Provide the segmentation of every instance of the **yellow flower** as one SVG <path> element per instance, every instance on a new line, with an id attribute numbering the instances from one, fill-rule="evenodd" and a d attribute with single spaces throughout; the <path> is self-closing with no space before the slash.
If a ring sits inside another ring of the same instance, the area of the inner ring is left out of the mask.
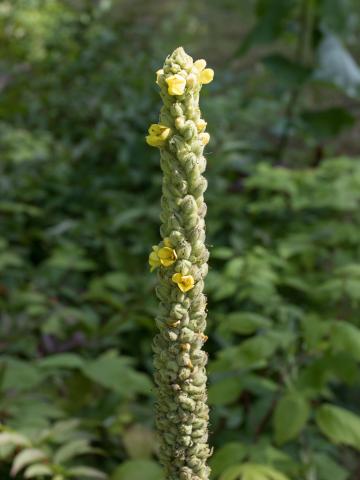
<path id="1" fill-rule="evenodd" d="M 150 271 L 152 272 L 153 270 L 161 265 L 161 262 L 159 257 L 158 254 L 159 247 L 157 246 L 153 246 L 153 251 L 150 253 L 149 258 Z"/>
<path id="2" fill-rule="evenodd" d="M 164 73 L 163 69 L 160 69 L 156 71 L 156 83 L 159 84 L 159 80 L 160 78 Z"/>
<path id="3" fill-rule="evenodd" d="M 194 63 L 195 68 L 200 72 L 204 70 L 206 66 L 206 61 L 203 59 L 198 59 L 200 60 L 196 60 Z"/>
<path id="4" fill-rule="evenodd" d="M 194 278 L 190 275 L 183 275 L 180 273 L 175 273 L 172 277 L 172 281 L 177 284 L 179 288 L 182 292 L 186 292 L 190 290 L 194 287 Z"/>
<path id="5" fill-rule="evenodd" d="M 203 134 L 202 132 L 199 136 L 201 142 L 204 146 L 208 144 L 210 139 L 210 137 L 209 133 L 205 132 Z"/>
<path id="6" fill-rule="evenodd" d="M 171 132 L 170 128 L 160 124 L 152 124 L 149 128 L 148 133 L 149 131 L 149 135 L 146 136 L 146 142 L 151 146 L 158 147 L 162 147 L 165 143 L 166 139 L 167 139 Z"/>
<path id="7" fill-rule="evenodd" d="M 165 246 L 165 247 L 160 248 L 157 252 L 158 257 L 160 261 L 163 266 L 168 267 L 170 266 L 176 261 L 177 257 L 176 251 L 174 249 Z"/>
<path id="8" fill-rule="evenodd" d="M 166 81 L 168 85 L 168 91 L 169 95 L 181 95 L 184 93 L 186 85 L 186 79 L 180 75 L 179 74 L 175 74 L 166 78 Z"/>
<path id="9" fill-rule="evenodd" d="M 207 122 L 205 120 L 201 119 L 200 118 L 196 124 L 197 129 L 199 133 L 203 132 L 205 129 L 207 125 Z"/>
<path id="10" fill-rule="evenodd" d="M 206 68 L 205 70 L 201 71 L 199 78 L 201 83 L 203 84 L 207 84 L 211 82 L 213 80 L 214 76 L 214 70 L 210 68 Z"/>

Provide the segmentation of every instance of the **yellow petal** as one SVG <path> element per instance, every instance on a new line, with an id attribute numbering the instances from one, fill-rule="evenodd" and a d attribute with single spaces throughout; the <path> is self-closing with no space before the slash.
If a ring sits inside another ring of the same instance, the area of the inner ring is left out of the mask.
<path id="1" fill-rule="evenodd" d="M 149 260 L 150 270 L 153 271 L 153 270 L 161 265 L 161 263 L 156 251 L 152 251 L 149 256 Z"/>
<path id="2" fill-rule="evenodd" d="M 179 273 L 175 273 L 172 277 L 173 282 L 177 284 L 180 290 L 185 293 L 186 292 L 190 290 L 194 287 L 194 278 L 190 275 L 184 275 L 184 276 Z"/>
<path id="3" fill-rule="evenodd" d="M 201 119 L 199 119 L 196 124 L 197 129 L 199 133 L 203 132 L 205 129 L 207 125 L 207 122 L 205 120 Z"/>
<path id="4" fill-rule="evenodd" d="M 180 282 L 182 277 L 181 273 L 175 273 L 174 275 L 173 273 L 172 280 L 175 284 L 176 283 Z"/>
<path id="5" fill-rule="evenodd" d="M 169 247 L 163 247 L 158 250 L 158 256 L 162 265 L 166 267 L 170 266 L 176 261 L 177 257 L 176 251 L 173 249 Z"/>
<path id="6" fill-rule="evenodd" d="M 207 84 L 211 82 L 213 80 L 214 76 L 214 70 L 210 68 L 207 68 L 200 73 L 200 82 L 203 84 Z"/>
<path id="7" fill-rule="evenodd" d="M 200 72 L 204 70 L 206 66 L 206 61 L 203 59 L 198 59 L 200 60 L 196 60 L 194 63 L 195 68 Z"/>
<path id="8" fill-rule="evenodd" d="M 171 129 L 168 127 L 164 125 L 158 124 L 151 124 L 148 130 L 150 135 L 146 136 L 146 141 L 150 146 L 159 147 L 160 147 L 164 145 L 165 141 L 171 133 Z"/>
<path id="9" fill-rule="evenodd" d="M 185 92 L 186 82 L 185 78 L 178 74 L 176 74 L 166 78 L 166 81 L 168 85 L 168 91 L 169 95 L 181 95 Z"/>
<path id="10" fill-rule="evenodd" d="M 155 147 L 160 147 L 164 145 L 165 141 L 158 136 L 150 135 L 149 135 L 145 137 L 148 144 L 149 145 Z"/>

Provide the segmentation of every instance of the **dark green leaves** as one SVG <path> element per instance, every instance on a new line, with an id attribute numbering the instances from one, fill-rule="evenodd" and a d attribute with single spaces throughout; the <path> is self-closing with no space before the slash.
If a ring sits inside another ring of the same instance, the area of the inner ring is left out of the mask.
<path id="1" fill-rule="evenodd" d="M 263 61 L 264 65 L 268 68 L 275 77 L 278 83 L 284 85 L 284 84 L 289 88 L 301 85 L 309 79 L 311 72 L 311 68 L 304 66 L 297 62 L 293 61 L 286 57 L 282 55 L 278 54 L 274 54 L 264 57 Z"/>
<path id="2" fill-rule="evenodd" d="M 309 405 L 306 399 L 302 396 L 301 392 L 294 391 L 290 391 L 280 398 L 276 406 L 273 418 L 275 440 L 278 444 L 282 444 L 293 439 L 297 438 L 304 427 L 308 419 L 310 411 Z"/>
<path id="3" fill-rule="evenodd" d="M 304 124 L 304 128 L 310 133 L 312 134 L 321 141 L 337 135 L 345 129 L 354 125 L 355 119 L 353 115 L 347 110 L 341 107 L 331 107 L 331 108 L 315 111 L 306 111 L 302 113 L 301 118 Z"/>
<path id="4" fill-rule="evenodd" d="M 325 404 L 318 409 L 316 416 L 316 421 L 322 433 L 328 437 L 333 443 L 347 445 L 355 448 L 360 451 L 360 417 L 349 411 L 339 407 L 329 404 Z"/>

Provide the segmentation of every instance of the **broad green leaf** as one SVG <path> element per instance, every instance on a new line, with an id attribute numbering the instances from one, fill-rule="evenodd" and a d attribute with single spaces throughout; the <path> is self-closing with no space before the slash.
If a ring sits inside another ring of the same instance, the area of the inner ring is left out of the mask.
<path id="1" fill-rule="evenodd" d="M 99 480 L 105 480 L 108 478 L 106 474 L 97 469 L 91 467 L 83 466 L 77 466 L 70 469 L 68 470 L 70 478 L 79 478 Z"/>
<path id="2" fill-rule="evenodd" d="M 275 439 L 278 444 L 282 444 L 297 437 L 307 422 L 309 415 L 309 406 L 307 400 L 302 396 L 300 392 L 290 392 L 281 397 L 276 406 L 273 418 L 273 422 Z"/>
<path id="3" fill-rule="evenodd" d="M 3 388 L 6 389 L 24 390 L 35 387 L 41 382 L 43 378 L 39 370 L 32 363 L 17 359 L 13 358 L 5 359 L 6 368 L 3 383 Z"/>
<path id="4" fill-rule="evenodd" d="M 256 313 L 250 312 L 231 312 L 231 313 L 223 315 L 221 323 L 218 329 L 222 332 L 227 332 L 227 331 L 241 334 L 246 335 L 253 333 L 257 330 L 261 328 L 265 328 L 271 326 L 271 323 L 269 319 L 263 316 Z"/>
<path id="5" fill-rule="evenodd" d="M 33 448 L 23 450 L 15 456 L 12 466 L 11 471 L 11 476 L 16 476 L 18 472 L 28 465 L 42 460 L 46 460 L 47 456 L 45 452 L 41 450 Z"/>
<path id="6" fill-rule="evenodd" d="M 279 471 L 274 468 L 270 466 L 258 464 L 250 463 L 246 463 L 239 465 L 228 468 L 220 477 L 220 480 L 289 480 L 289 478 Z"/>
<path id="7" fill-rule="evenodd" d="M 42 359 L 37 362 L 37 365 L 41 368 L 50 368 L 48 369 L 55 368 L 82 368 L 84 365 L 84 360 L 78 355 L 71 353 L 64 353 L 62 354 L 57 354 L 51 355 Z"/>
<path id="8" fill-rule="evenodd" d="M 83 367 L 83 371 L 86 376 L 97 383 L 118 393 L 125 396 L 132 396 L 137 393 L 149 394 L 151 393 L 152 385 L 149 379 L 145 374 L 135 371 L 129 364 L 128 359 L 118 356 L 114 351 L 109 351 L 101 356 L 97 359 L 89 363 Z"/>
<path id="9" fill-rule="evenodd" d="M 257 45 L 266 44 L 273 41 L 277 38 L 284 32 L 285 22 L 293 8 L 294 4 L 293 0 L 275 0 L 272 2 L 261 2 L 261 8 L 258 8 L 258 18 L 254 26 L 246 36 L 236 54 L 243 55 L 251 48 Z"/>
<path id="10" fill-rule="evenodd" d="M 311 73 L 311 69 L 296 62 L 295 62 L 284 56 L 279 54 L 273 54 L 263 58 L 263 62 L 267 68 L 271 71 L 278 81 L 283 83 L 287 86 L 295 86 L 303 84 L 309 78 Z"/>
<path id="11" fill-rule="evenodd" d="M 158 464 L 151 460 L 140 459 L 138 460 L 132 460 L 126 461 L 116 468 L 111 477 L 111 480 L 163 480 L 164 476 L 161 468 Z"/>
<path id="12" fill-rule="evenodd" d="M 324 140 L 337 135 L 345 129 L 353 126 L 355 122 L 355 119 L 349 111 L 341 107 L 330 107 L 330 108 L 321 110 L 307 111 L 302 113 L 301 118 L 304 123 L 305 127 L 309 132 L 320 140 Z"/>
<path id="13" fill-rule="evenodd" d="M 323 453 L 318 453 L 314 455 L 314 462 L 316 466 L 316 470 L 320 480 L 329 480 L 330 477 L 333 480 L 347 480 L 350 474 L 343 466 L 341 466 L 333 459 L 329 456 Z"/>
<path id="14" fill-rule="evenodd" d="M 336 322 L 331 326 L 330 335 L 330 340 L 333 351 L 342 351 L 347 353 L 353 357 L 357 360 L 360 360 L 360 329 L 353 325 L 349 323 L 343 322 Z"/>
<path id="15" fill-rule="evenodd" d="M 66 462 L 70 459 L 76 456 L 88 453 L 93 452 L 93 448 L 89 444 L 89 440 L 85 439 L 75 439 L 60 447 L 55 453 L 54 458 L 55 463 L 61 464 Z"/>
<path id="16" fill-rule="evenodd" d="M 30 447 L 31 443 L 29 439 L 20 433 L 14 432 L 5 431 L 0 433 L 0 446 L 11 445 L 13 445 L 21 447 Z"/>
<path id="17" fill-rule="evenodd" d="M 30 478 L 34 478 L 36 479 L 43 476 L 50 476 L 54 475 L 52 469 L 48 466 L 44 464 L 35 464 L 30 466 L 25 470 L 24 474 L 24 478 L 26 479 Z"/>
<path id="18" fill-rule="evenodd" d="M 214 476 L 218 476 L 228 468 L 233 465 L 237 464 L 243 460 L 247 454 L 248 448 L 243 444 L 239 442 L 230 442 L 221 447 L 217 449 L 213 455 L 210 460 L 210 465 Z"/>
<path id="19" fill-rule="evenodd" d="M 210 385 L 208 393 L 209 397 L 209 403 L 212 405 L 226 405 L 231 403 L 235 401 L 239 396 L 244 387 L 239 378 L 234 377 L 230 377 L 218 381 Z"/>
<path id="20" fill-rule="evenodd" d="M 316 417 L 316 421 L 322 433 L 330 439 L 333 443 L 347 445 L 352 447 L 360 451 L 360 417 L 349 411 L 331 404 L 324 404 L 317 410 Z"/>

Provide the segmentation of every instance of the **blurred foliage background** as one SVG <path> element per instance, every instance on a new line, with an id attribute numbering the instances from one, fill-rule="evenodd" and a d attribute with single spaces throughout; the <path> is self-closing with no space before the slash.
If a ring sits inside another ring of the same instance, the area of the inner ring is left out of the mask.
<path id="1" fill-rule="evenodd" d="M 0 0 L 0 302 L 1 312 L 0 335 L 0 478 L 147 480 L 161 480 L 154 435 L 151 339 L 155 332 L 155 278 L 148 273 L 147 258 L 151 245 L 158 243 L 161 179 L 158 154 L 143 142 L 148 125 L 157 120 L 160 103 L 154 78 L 166 55 L 181 44 L 195 58 L 206 58 L 217 75 L 202 97 L 202 107 L 212 138 L 208 148 L 208 243 L 211 253 L 207 290 L 209 301 L 209 400 L 211 407 L 212 478 L 226 480 L 358 480 L 360 476 L 360 162 L 359 128 L 360 100 L 360 6 L 358 0 L 156 0 Z"/>

